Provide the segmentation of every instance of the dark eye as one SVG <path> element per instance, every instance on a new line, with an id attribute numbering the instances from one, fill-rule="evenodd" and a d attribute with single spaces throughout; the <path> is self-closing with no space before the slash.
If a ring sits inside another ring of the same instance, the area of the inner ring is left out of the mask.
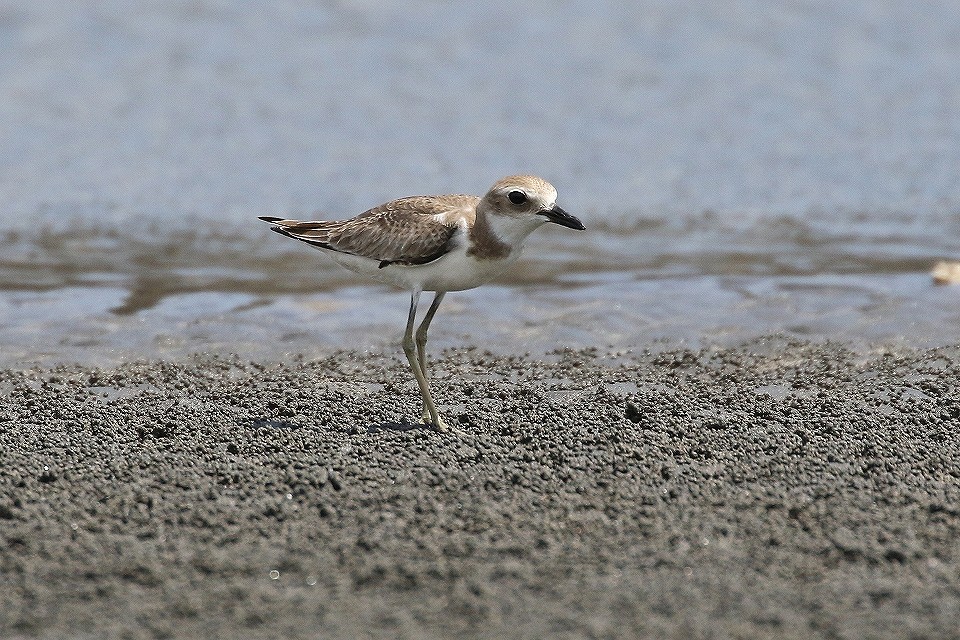
<path id="1" fill-rule="evenodd" d="M 509 191 L 508 196 L 509 200 L 514 204 L 519 205 L 524 203 L 527 201 L 527 197 L 525 193 L 519 190 Z"/>

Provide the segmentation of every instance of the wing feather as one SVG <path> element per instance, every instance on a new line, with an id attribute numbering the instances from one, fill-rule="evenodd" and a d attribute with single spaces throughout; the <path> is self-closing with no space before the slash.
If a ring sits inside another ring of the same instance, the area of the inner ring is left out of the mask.
<path id="1" fill-rule="evenodd" d="M 392 201 L 369 210 L 351 219 L 343 221 L 305 221 L 269 219 L 262 218 L 275 225 L 272 230 L 319 247 L 368 258 L 379 261 L 381 268 L 391 264 L 409 265 L 424 264 L 440 258 L 455 246 L 460 216 L 453 214 L 474 209 L 478 199 L 471 196 L 416 196 Z"/>

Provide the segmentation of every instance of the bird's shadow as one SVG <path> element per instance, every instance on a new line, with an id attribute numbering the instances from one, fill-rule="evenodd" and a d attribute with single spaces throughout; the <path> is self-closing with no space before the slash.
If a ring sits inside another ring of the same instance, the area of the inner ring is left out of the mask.
<path id="1" fill-rule="evenodd" d="M 287 431 L 296 430 L 302 428 L 302 426 L 289 421 L 263 417 L 259 417 L 251 420 L 250 425 L 255 428 L 260 429 L 280 430 Z"/>
<path id="2" fill-rule="evenodd" d="M 389 431 L 404 432 L 414 430 L 421 430 L 434 431 L 433 426 L 422 422 L 411 422 L 407 420 L 403 420 L 399 422 L 387 422 L 376 425 L 369 425 L 367 428 L 367 433 L 376 433 L 384 431 Z"/>
<path id="3" fill-rule="evenodd" d="M 366 433 L 370 434 L 388 431 L 397 432 L 404 432 L 418 430 L 423 430 L 428 432 L 436 430 L 433 426 L 422 422 L 411 422 L 407 420 L 403 420 L 399 422 L 391 421 L 378 424 L 371 424 L 366 427 Z M 253 419 L 250 423 L 254 428 L 284 431 L 291 431 L 303 428 L 303 425 L 288 421 L 262 417 Z M 357 433 L 356 427 L 352 429 L 352 432 Z M 360 427 L 361 432 L 364 427 Z"/>

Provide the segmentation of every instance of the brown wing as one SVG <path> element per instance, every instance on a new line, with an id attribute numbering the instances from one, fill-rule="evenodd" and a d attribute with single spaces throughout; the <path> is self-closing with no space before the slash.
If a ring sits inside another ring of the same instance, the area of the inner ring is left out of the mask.
<path id="1" fill-rule="evenodd" d="M 274 231 L 319 247 L 369 258 L 379 261 L 381 268 L 390 264 L 424 264 L 437 259 L 452 249 L 458 229 L 458 212 L 475 206 L 477 199 L 470 196 L 416 196 L 392 201 L 369 210 L 349 220 L 309 222 L 271 218 L 261 218 L 276 225 Z"/>

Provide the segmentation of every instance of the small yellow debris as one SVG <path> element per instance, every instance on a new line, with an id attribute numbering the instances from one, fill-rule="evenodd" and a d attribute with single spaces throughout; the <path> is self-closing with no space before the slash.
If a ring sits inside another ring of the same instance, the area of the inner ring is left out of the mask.
<path id="1" fill-rule="evenodd" d="M 942 261 L 938 261 L 934 266 L 931 273 L 934 284 L 940 285 L 953 284 L 960 284 L 960 262 Z"/>

